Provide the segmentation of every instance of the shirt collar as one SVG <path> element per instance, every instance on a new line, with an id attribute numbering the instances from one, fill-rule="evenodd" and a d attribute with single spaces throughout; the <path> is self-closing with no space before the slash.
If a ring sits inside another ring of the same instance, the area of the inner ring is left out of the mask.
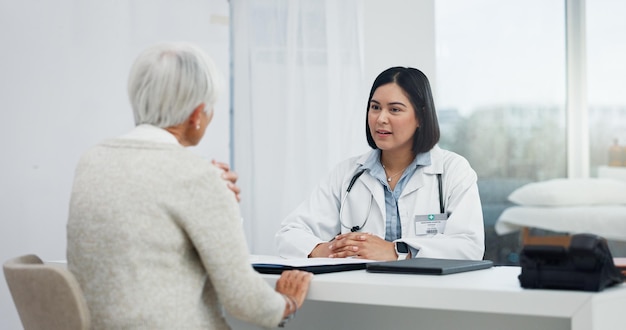
<path id="1" fill-rule="evenodd" d="M 152 125 L 146 124 L 140 124 L 133 129 L 129 132 L 121 136 L 120 138 L 147 141 L 163 143 L 175 144 L 179 144 L 179 143 L 175 136 L 166 130 Z"/>
<path id="2" fill-rule="evenodd" d="M 383 171 L 382 165 L 380 162 L 380 158 L 381 150 L 377 149 L 370 153 L 366 160 L 361 164 L 361 168 L 371 171 Z M 418 154 L 412 162 L 408 167 L 412 167 L 427 166 L 432 164 L 431 157 L 431 153 L 432 152 L 428 151 L 423 153 Z"/>

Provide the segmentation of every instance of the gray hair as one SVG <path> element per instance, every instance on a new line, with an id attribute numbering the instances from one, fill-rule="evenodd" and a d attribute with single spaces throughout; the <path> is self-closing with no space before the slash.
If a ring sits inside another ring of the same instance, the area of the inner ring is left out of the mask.
<path id="1" fill-rule="evenodd" d="M 149 124 L 162 128 L 175 126 L 184 122 L 191 114 L 196 107 L 203 103 L 208 114 L 212 111 L 222 84 L 219 74 L 211 58 L 204 52 L 196 46 L 186 43 L 162 43 L 151 47 L 143 51 L 135 61 L 131 69 L 128 82 L 128 91 L 136 125 Z"/>

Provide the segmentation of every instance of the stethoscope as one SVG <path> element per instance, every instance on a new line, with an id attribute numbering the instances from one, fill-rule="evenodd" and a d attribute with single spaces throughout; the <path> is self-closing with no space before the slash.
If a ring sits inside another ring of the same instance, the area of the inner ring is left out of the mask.
<path id="1" fill-rule="evenodd" d="M 350 192 L 356 181 L 365 171 L 364 168 L 353 175 L 347 188 L 346 193 L 342 199 L 340 204 L 339 217 L 339 221 L 342 227 L 348 229 L 352 232 L 356 232 L 362 229 L 366 224 L 369 218 L 369 214 L 360 226 L 358 225 L 350 227 L 345 225 L 342 220 L 343 207 L 346 200 Z M 443 199 L 442 188 L 442 177 L 441 172 L 437 174 L 438 183 L 439 199 L 440 213 L 444 213 Z M 372 195 L 369 201 L 368 210 L 370 210 L 372 202 L 373 197 Z"/>
<path id="2" fill-rule="evenodd" d="M 362 226 L 356 226 L 350 227 L 345 225 L 342 220 L 342 215 L 344 207 L 343 207 L 348 195 L 356 181 L 365 171 L 365 168 L 353 175 L 347 188 L 346 193 L 342 199 L 340 204 L 339 217 L 339 221 L 342 227 L 348 229 L 352 232 L 356 232 L 363 228 L 367 222 L 369 218 L 369 214 L 361 225 Z M 373 196 L 369 201 L 368 210 L 371 208 L 372 200 Z"/>

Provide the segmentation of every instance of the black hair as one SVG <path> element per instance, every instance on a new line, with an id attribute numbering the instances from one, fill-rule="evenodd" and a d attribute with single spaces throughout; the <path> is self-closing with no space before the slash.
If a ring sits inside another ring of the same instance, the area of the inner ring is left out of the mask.
<path id="1" fill-rule="evenodd" d="M 415 155 L 428 151 L 434 147 L 438 142 L 440 137 L 440 131 L 429 80 L 424 73 L 417 69 L 408 67 L 393 67 L 384 71 L 378 75 L 373 84 L 369 95 L 366 114 L 369 112 L 370 102 L 374 93 L 378 87 L 391 83 L 394 83 L 402 89 L 414 108 L 415 115 L 420 125 L 416 130 L 413 136 L 413 143 L 412 150 Z M 374 149 L 378 149 L 371 135 L 369 124 L 366 116 L 366 135 L 369 146 Z"/>

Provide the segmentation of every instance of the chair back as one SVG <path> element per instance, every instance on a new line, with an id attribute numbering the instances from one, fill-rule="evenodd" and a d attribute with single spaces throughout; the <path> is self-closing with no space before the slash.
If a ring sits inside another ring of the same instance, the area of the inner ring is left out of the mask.
<path id="1" fill-rule="evenodd" d="M 3 268 L 6 280 L 24 329 L 29 330 L 45 329 L 50 330 L 63 329 L 67 330 L 80 329 L 90 329 L 90 314 L 80 286 L 71 272 L 61 266 L 46 264 L 36 255 L 25 255 L 8 261 L 4 263 Z"/>

